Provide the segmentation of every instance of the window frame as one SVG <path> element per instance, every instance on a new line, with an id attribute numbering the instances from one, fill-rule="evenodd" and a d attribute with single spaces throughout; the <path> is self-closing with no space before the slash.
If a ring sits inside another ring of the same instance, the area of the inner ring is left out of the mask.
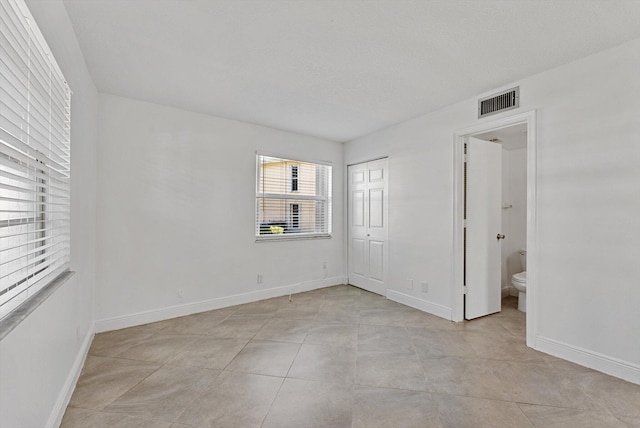
<path id="1" fill-rule="evenodd" d="M 284 156 L 272 153 L 256 152 L 256 191 L 254 219 L 255 223 L 255 241 L 260 242 L 328 238 L 332 238 L 333 196 L 333 167 L 331 162 L 327 161 L 308 160 L 297 157 Z M 272 234 L 260 234 L 262 228 L 259 218 L 260 201 L 264 199 L 283 200 L 286 204 L 284 221 L 287 225 L 291 224 L 291 204 L 298 204 L 306 200 L 324 202 L 323 222 L 325 231 L 316 232 L 303 232 Z M 315 165 L 328 169 L 323 173 L 324 181 L 322 185 L 316 184 L 316 193 L 319 187 L 324 190 L 325 194 L 313 196 L 303 195 L 298 191 L 294 192 L 291 188 L 291 166 L 298 166 L 298 187 L 300 176 L 300 167 L 302 163 Z M 279 193 L 271 193 L 261 192 L 261 157 L 273 158 L 292 163 L 285 171 L 287 182 L 286 191 Z"/>
<path id="2" fill-rule="evenodd" d="M 0 16 L 7 25 L 0 30 L 7 43 L 6 48 L 9 55 L 3 59 L 4 65 L 0 79 L 3 83 L 0 115 L 0 187 L 3 193 L 0 203 L 0 268 L 0 320 L 3 327 L 0 332 L 6 334 L 5 321 L 30 312 L 34 307 L 33 301 L 46 299 L 46 292 L 69 276 L 71 243 L 70 221 L 71 199 L 71 90 L 58 64 L 24 0 L 9 0 L 0 5 Z"/>

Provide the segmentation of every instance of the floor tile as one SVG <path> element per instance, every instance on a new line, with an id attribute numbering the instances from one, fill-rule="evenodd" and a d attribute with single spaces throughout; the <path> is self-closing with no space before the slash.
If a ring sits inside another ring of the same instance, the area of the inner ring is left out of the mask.
<path id="1" fill-rule="evenodd" d="M 209 335 L 213 337 L 222 338 L 228 338 L 251 339 L 263 326 L 269 319 L 269 317 L 261 316 L 240 316 L 233 314 L 235 315 L 230 316 L 210 330 Z"/>
<path id="2" fill-rule="evenodd" d="M 167 364 L 188 367 L 198 367 L 214 369 L 224 369 L 243 348 L 250 341 L 247 339 L 238 339 L 230 338 L 224 339 L 208 337 L 203 337 L 189 344 L 185 347 L 176 355 L 167 361 Z"/>
<path id="3" fill-rule="evenodd" d="M 392 307 L 394 308 L 376 308 L 360 309 L 360 315 L 359 322 L 360 324 L 381 325 L 389 325 L 404 326 L 404 316 L 407 312 L 407 310 L 402 308 Z"/>
<path id="4" fill-rule="evenodd" d="M 278 342 L 262 341 L 250 341 L 243 349 L 232 361 L 227 367 L 226 370 L 273 376 L 285 377 L 300 347 L 300 344 Z"/>
<path id="5" fill-rule="evenodd" d="M 275 400 L 263 424 L 263 428 L 278 428 L 321 427 L 332 428 L 351 427 L 352 415 L 352 403 L 353 399 L 352 386 L 341 383 L 333 383 L 292 379 L 286 379 Z"/>
<path id="6" fill-rule="evenodd" d="M 89 350 L 89 355 L 108 357 L 113 357 L 137 344 L 141 341 L 148 339 L 154 335 L 156 331 L 148 329 L 129 328 L 108 332 L 96 334 Z"/>
<path id="7" fill-rule="evenodd" d="M 544 364 L 505 361 L 501 364 L 499 368 L 493 371 L 494 375 L 500 380 L 511 401 L 521 403 L 545 405 L 587 410 L 591 409 L 604 408 L 588 396 L 573 382 L 559 370 L 555 370 Z"/>
<path id="8" fill-rule="evenodd" d="M 354 399 L 352 423 L 352 428 L 391 428 L 402 427 L 406 428 L 441 427 L 438 411 L 437 404 L 429 393 L 394 389 L 387 389 L 356 386 L 354 390 Z"/>
<path id="9" fill-rule="evenodd" d="M 452 395 L 435 395 L 438 406 L 438 413 L 443 428 L 532 428 L 532 424 L 528 420 L 516 403 L 494 400 L 475 398 L 463 397 Z"/>
<path id="10" fill-rule="evenodd" d="M 475 355 L 474 349 L 469 341 L 467 341 L 465 333 L 458 331 L 447 331 L 423 329 L 408 327 L 407 331 L 412 340 L 413 345 L 420 358 L 426 358 L 444 356 L 448 356 L 467 357 Z"/>
<path id="11" fill-rule="evenodd" d="M 360 324 L 358 330 L 358 341 L 357 345 L 359 351 L 382 352 L 387 352 L 391 351 L 400 352 L 413 352 L 413 346 L 410 338 L 405 328 L 398 326 L 385 326 Z"/>
<path id="12" fill-rule="evenodd" d="M 577 384 L 581 390 L 600 404 L 605 405 L 612 413 L 616 415 L 637 417 L 640 418 L 640 385 L 635 385 L 629 382 L 609 376 L 598 372 L 593 371 L 576 375 L 569 375 L 573 382 Z"/>
<path id="13" fill-rule="evenodd" d="M 218 428 L 259 427 L 266 415 L 283 382 L 283 378 L 225 371 L 195 400 L 179 418 L 177 422 L 204 428 L 214 427 Z"/>
<path id="14" fill-rule="evenodd" d="M 78 381 L 70 402 L 70 406 L 101 410 L 158 369 L 160 365 L 152 363 L 122 359 L 97 357 L 89 356 L 84 369 Z"/>
<path id="15" fill-rule="evenodd" d="M 520 408 L 534 426 L 542 428 L 561 428 L 570 427 L 593 428 L 627 428 L 626 424 L 616 418 L 607 411 L 590 411 L 535 405 L 519 404 Z"/>
<path id="16" fill-rule="evenodd" d="M 438 393 L 505 400 L 509 400 L 510 396 L 499 379 L 495 375 L 493 371 L 500 368 L 501 363 L 497 361 L 490 361 L 474 358 L 446 357 L 421 358 L 423 368 L 430 391 Z"/>
<path id="17" fill-rule="evenodd" d="M 355 348 L 340 346 L 323 345 L 303 344 L 300 349 L 286 377 L 310 380 L 319 380 L 341 382 L 351 385 L 355 381 L 356 352 Z"/>
<path id="18" fill-rule="evenodd" d="M 227 315 L 218 314 L 212 311 L 200 313 L 172 319 L 164 322 L 164 325 L 161 331 L 164 334 L 195 334 L 202 335 L 209 334 L 212 328 L 226 319 Z"/>
<path id="19" fill-rule="evenodd" d="M 291 295 L 265 300 L 96 335 L 62 423 L 63 428 L 139 427 L 144 428 L 273 427 L 414 427 L 553 427 L 560 426 L 640 428 L 640 387 L 526 347 L 526 314 L 517 311 L 517 298 L 503 299 L 502 312 L 459 324 L 405 306 L 352 286 L 336 286 Z"/>
<path id="20" fill-rule="evenodd" d="M 181 351 L 185 347 L 194 341 L 198 340 L 198 336 L 190 335 L 183 335 L 158 333 L 148 338 L 140 340 L 134 345 L 118 353 L 116 357 L 121 358 L 151 362 L 164 363 Z"/>
<path id="21" fill-rule="evenodd" d="M 357 325 L 359 319 L 359 311 L 355 311 L 352 307 L 344 306 L 322 306 L 316 316 L 315 321 L 319 323 L 332 324 L 330 323 Z"/>
<path id="22" fill-rule="evenodd" d="M 358 347 L 356 366 L 356 384 L 361 385 L 423 391 L 427 391 L 428 387 L 421 364 L 417 356 L 414 351 L 394 352 L 360 351 Z"/>
<path id="23" fill-rule="evenodd" d="M 164 366 L 145 379 L 106 407 L 104 411 L 142 418 L 166 421 L 175 421 L 182 413 L 190 402 L 197 398 L 204 388 L 214 380 L 220 372 L 215 370 L 182 367 Z"/>
<path id="24" fill-rule="evenodd" d="M 318 324 L 317 322 L 311 327 L 310 327 L 304 340 L 304 343 L 337 345 L 349 347 L 355 347 L 357 342 L 358 332 L 358 327 L 354 324 Z"/>
<path id="25" fill-rule="evenodd" d="M 153 420 L 136 418 L 123 415 L 78 408 L 68 407 L 61 423 L 60 428 L 170 428 L 172 423 Z"/>
<path id="26" fill-rule="evenodd" d="M 255 336 L 253 340 L 265 340 L 298 343 L 302 343 L 307 335 L 307 332 L 312 325 L 311 321 L 307 320 L 273 318 L 269 320 Z"/>

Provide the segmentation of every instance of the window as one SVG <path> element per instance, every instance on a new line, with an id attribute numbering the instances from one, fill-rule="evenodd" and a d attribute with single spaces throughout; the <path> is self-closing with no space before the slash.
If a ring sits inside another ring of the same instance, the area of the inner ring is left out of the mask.
<path id="1" fill-rule="evenodd" d="M 297 192 L 298 190 L 298 174 L 299 166 L 297 165 L 291 165 L 291 191 L 293 192 Z"/>
<path id="2" fill-rule="evenodd" d="M 289 206 L 289 216 L 290 218 L 289 223 L 289 227 L 294 230 L 299 229 L 300 225 L 299 219 L 300 219 L 299 215 L 300 211 L 300 204 L 298 203 L 291 203 Z"/>
<path id="3" fill-rule="evenodd" d="M 331 194 L 332 166 L 324 164 L 307 162 L 257 154 L 256 224 L 255 232 L 258 240 L 331 236 Z"/>
<path id="4" fill-rule="evenodd" d="M 0 46 L 0 319 L 68 268 L 70 256 L 69 240 L 70 232 L 70 90 L 55 60 L 24 2 L 20 0 L 0 1 L 0 35 L 2 39 Z"/>

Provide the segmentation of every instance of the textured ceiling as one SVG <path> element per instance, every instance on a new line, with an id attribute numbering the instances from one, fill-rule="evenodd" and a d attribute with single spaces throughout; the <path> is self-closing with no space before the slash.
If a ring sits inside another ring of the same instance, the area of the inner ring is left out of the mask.
<path id="1" fill-rule="evenodd" d="M 610 0 L 469 0 L 377 1 L 263 0 L 259 1 L 195 0 L 63 0 L 91 72 L 100 91 L 338 141 L 346 141 L 477 95 L 481 93 L 640 36 L 640 1 Z"/>

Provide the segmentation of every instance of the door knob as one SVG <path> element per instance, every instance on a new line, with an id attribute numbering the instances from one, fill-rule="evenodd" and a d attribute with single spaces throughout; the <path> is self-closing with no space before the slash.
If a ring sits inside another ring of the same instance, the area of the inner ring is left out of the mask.
<path id="1" fill-rule="evenodd" d="M 503 234 L 497 234 L 497 238 L 498 240 L 505 239 L 505 235 Z"/>

